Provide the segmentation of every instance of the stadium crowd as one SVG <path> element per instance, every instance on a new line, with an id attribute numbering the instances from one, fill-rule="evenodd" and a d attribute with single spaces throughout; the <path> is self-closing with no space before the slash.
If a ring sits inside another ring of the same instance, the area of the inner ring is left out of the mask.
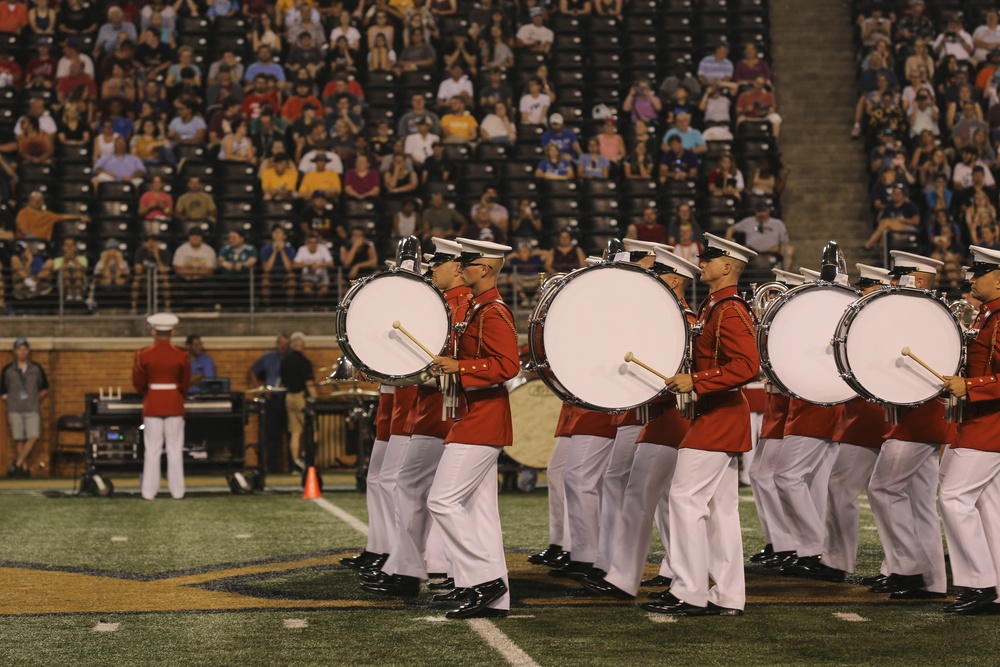
<path id="1" fill-rule="evenodd" d="M 152 298 L 170 308 L 211 307 L 225 298 L 227 307 L 247 308 L 250 294 L 263 307 L 328 306 L 349 280 L 377 271 L 400 237 L 468 236 L 516 245 L 507 266 L 524 273 L 571 271 L 614 236 L 675 243 L 686 257 L 698 255 L 703 229 L 736 236 L 766 255 L 763 270 L 786 262 L 789 249 L 778 200 L 788 174 L 775 149 L 781 122 L 768 61 L 768 14 L 765 0 L 478 0 L 163 0 L 14 2 L 0 5 L 0 260 L 0 303 L 18 310 L 60 299 L 65 307 L 148 309 Z M 520 301 L 532 301 L 531 280 L 510 280 Z"/>

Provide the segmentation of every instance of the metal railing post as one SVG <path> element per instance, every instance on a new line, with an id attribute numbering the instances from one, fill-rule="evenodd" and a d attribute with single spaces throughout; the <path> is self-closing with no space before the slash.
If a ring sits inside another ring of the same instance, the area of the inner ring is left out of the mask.
<path id="1" fill-rule="evenodd" d="M 249 270 L 249 321 L 250 333 L 252 334 L 256 333 L 255 324 L 255 267 L 251 266 Z"/>
<path id="2" fill-rule="evenodd" d="M 59 269 L 57 278 L 58 298 L 58 328 L 61 336 L 64 332 L 64 328 L 65 322 L 64 318 L 65 312 L 65 300 L 64 277 L 64 271 Z"/>

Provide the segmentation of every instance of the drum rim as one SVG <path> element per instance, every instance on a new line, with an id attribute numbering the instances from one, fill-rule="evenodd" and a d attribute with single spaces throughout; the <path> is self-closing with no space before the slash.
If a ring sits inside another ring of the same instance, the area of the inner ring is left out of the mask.
<path id="1" fill-rule="evenodd" d="M 581 268 L 564 275 L 561 281 L 540 297 L 529 321 L 528 342 L 531 359 L 535 364 L 539 378 L 564 402 L 589 410 L 613 414 L 624 413 L 650 403 L 669 391 L 666 386 L 649 400 L 626 407 L 612 409 L 587 402 L 572 394 L 558 379 L 549 366 L 544 347 L 544 321 L 551 303 L 555 297 L 565 286 L 586 273 L 599 270 L 622 269 L 643 274 L 651 278 L 666 292 L 671 296 L 684 321 L 684 310 L 677 296 L 656 274 L 633 263 L 619 262 L 605 262 Z M 684 326 L 684 357 L 675 373 L 680 372 L 687 358 L 691 340 L 690 327 Z"/>
<path id="2" fill-rule="evenodd" d="M 860 298 L 845 311 L 837 325 L 833 341 L 835 361 L 844 380 L 857 391 L 859 395 L 868 400 L 884 405 L 900 407 L 916 407 L 941 398 L 941 392 L 922 401 L 907 403 L 897 403 L 884 400 L 873 394 L 862 386 L 851 369 L 847 346 L 847 335 L 851 325 L 863 308 L 875 300 L 891 295 L 900 295 L 916 298 L 927 298 L 939 305 L 950 315 L 950 309 L 930 290 L 907 286 L 887 285 Z M 964 367 L 967 350 L 964 332 L 956 319 L 952 315 L 951 320 L 957 331 L 960 344 L 960 352 L 957 373 Z"/>
<path id="3" fill-rule="evenodd" d="M 396 375 L 384 374 L 372 369 L 358 357 L 350 343 L 346 330 L 346 321 L 349 307 L 362 288 L 376 280 L 389 277 L 401 277 L 422 282 L 432 289 L 444 309 L 448 323 L 448 331 L 452 330 L 452 312 L 444 296 L 430 279 L 408 270 L 395 267 L 380 273 L 365 277 L 350 287 L 336 309 L 336 337 L 342 353 L 350 359 L 357 369 L 368 377 L 387 383 L 396 382 L 414 378 L 428 371 L 433 364 L 433 360 L 429 360 L 426 365 L 414 373 L 405 375 Z M 444 342 L 438 356 L 447 355 L 450 339 L 450 335 Z"/>
<path id="4" fill-rule="evenodd" d="M 774 385 L 783 393 L 794 398 L 811 404 L 828 407 L 844 404 L 859 396 L 859 392 L 843 378 L 838 365 L 838 374 L 842 380 L 851 390 L 855 391 L 855 395 L 840 401 L 830 402 L 817 402 L 807 399 L 792 391 L 773 372 L 768 348 L 769 332 L 772 321 L 781 307 L 794 298 L 803 293 L 807 293 L 820 288 L 824 289 L 831 288 L 853 293 L 857 296 L 862 296 L 860 291 L 850 286 L 832 282 L 820 280 L 792 287 L 771 301 L 765 309 L 758 326 L 756 338 L 758 353 L 760 358 L 761 370 L 766 379 Z"/>

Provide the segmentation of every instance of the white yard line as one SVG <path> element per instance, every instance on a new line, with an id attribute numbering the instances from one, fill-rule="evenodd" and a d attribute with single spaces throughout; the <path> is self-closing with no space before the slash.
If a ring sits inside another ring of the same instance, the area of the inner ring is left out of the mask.
<path id="1" fill-rule="evenodd" d="M 314 502 L 323 509 L 346 523 L 357 531 L 366 536 L 368 535 L 368 529 L 367 525 L 346 511 L 321 497 L 314 499 Z"/>
<path id="2" fill-rule="evenodd" d="M 514 667 L 540 667 L 537 663 L 494 624 L 487 619 L 469 619 L 469 625 L 483 640 L 498 652 Z"/>
<path id="3" fill-rule="evenodd" d="M 677 621 L 676 617 L 654 613 L 648 613 L 647 616 L 648 620 L 655 623 L 676 623 Z"/>
<path id="4" fill-rule="evenodd" d="M 116 632 L 120 627 L 120 623 L 109 623 L 101 621 L 96 624 L 92 630 L 94 632 L 100 632 L 104 633 L 109 632 Z"/>
<path id="5" fill-rule="evenodd" d="M 840 620 L 848 622 L 868 622 L 868 619 L 859 615 L 855 613 L 835 612 L 833 615 Z"/>
<path id="6" fill-rule="evenodd" d="M 303 629 L 309 626 L 307 619 L 284 619 L 283 624 L 284 628 L 289 629 Z"/>

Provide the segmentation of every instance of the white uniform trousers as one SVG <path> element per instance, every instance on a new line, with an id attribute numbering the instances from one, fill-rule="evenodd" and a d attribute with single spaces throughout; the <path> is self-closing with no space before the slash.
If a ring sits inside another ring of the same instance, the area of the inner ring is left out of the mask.
<path id="1" fill-rule="evenodd" d="M 159 491 L 161 480 L 161 455 L 166 448 L 168 489 L 172 498 L 181 499 L 185 494 L 185 485 L 183 464 L 184 431 L 185 423 L 183 416 L 145 417 L 143 421 L 144 460 L 141 487 L 141 494 L 144 499 L 153 500 Z"/>
<path id="2" fill-rule="evenodd" d="M 652 536 L 652 525 L 659 501 L 669 490 L 677 459 L 678 450 L 672 447 L 649 443 L 639 443 L 621 507 L 618 533 L 605 579 L 619 588 L 633 595 L 638 593 Z M 668 562 L 669 558 L 665 557 L 663 562 Z M 672 573 L 664 575 L 672 578 Z"/>
<path id="3" fill-rule="evenodd" d="M 428 498 L 428 508 L 440 527 L 452 568 L 451 572 L 457 587 L 470 587 L 500 578 L 509 587 L 498 504 L 498 479 L 497 462 L 501 447 L 450 443 L 445 446 Z M 509 591 L 489 606 L 498 609 L 509 609 L 510 598 Z"/>
<path id="4" fill-rule="evenodd" d="M 821 555 L 824 544 L 826 509 L 829 479 L 838 446 L 830 440 L 804 436 L 790 435 L 784 437 L 781 456 L 775 468 L 774 479 L 783 512 L 796 553 L 800 557 Z"/>
<path id="5" fill-rule="evenodd" d="M 450 564 L 448 559 L 443 536 L 439 525 L 431 519 L 430 526 L 425 552 L 425 563 L 426 571 L 430 574 L 450 574 L 451 570 Z"/>
<path id="6" fill-rule="evenodd" d="M 669 560 L 669 484 L 663 491 L 657 503 L 656 510 L 654 514 L 654 521 L 660 536 L 664 551 L 664 555 L 661 559 L 658 575 L 673 579 L 673 571 L 670 567 Z"/>
<path id="7" fill-rule="evenodd" d="M 759 412 L 750 412 L 751 438 L 751 450 L 742 454 L 741 459 L 740 483 L 743 485 L 751 485 L 750 472 L 755 458 L 758 452 L 759 438 L 763 421 L 763 413 Z"/>
<path id="8" fill-rule="evenodd" d="M 679 449 L 670 494 L 670 563 L 675 575 L 669 592 L 682 601 L 703 608 L 710 602 L 729 609 L 744 609 L 746 600 L 742 540 L 739 513 L 738 472 L 739 457 L 725 452 Z M 709 576 L 716 583 L 712 588 L 708 587 Z"/>
<path id="9" fill-rule="evenodd" d="M 415 435 L 410 437 L 403 454 L 398 471 L 395 493 L 395 501 L 398 520 L 394 548 L 382 569 L 387 573 L 427 579 L 426 560 L 426 550 L 429 531 L 433 522 L 427 506 L 427 499 L 444 447 L 442 438 Z"/>
<path id="10" fill-rule="evenodd" d="M 766 544 L 771 544 L 776 552 L 787 551 L 794 551 L 795 545 L 788 527 L 774 480 L 774 473 L 781 456 L 784 443 L 784 439 L 760 439 L 757 444 L 749 475 L 754 502 Z"/>
<path id="11" fill-rule="evenodd" d="M 618 427 L 606 470 L 603 476 L 599 520 L 599 547 L 597 559 L 593 562 L 596 568 L 607 571 L 609 566 L 622 511 L 625 489 L 629 480 L 636 451 L 638 434 L 643 430 L 642 424 Z"/>
<path id="12" fill-rule="evenodd" d="M 963 449 L 950 449 L 948 466 L 941 486 L 940 502 L 951 562 L 954 585 L 972 588 L 986 588 L 1000 585 L 1000 453 Z"/>
<path id="13" fill-rule="evenodd" d="M 548 504 L 549 514 L 549 543 L 559 545 L 563 550 L 570 551 L 570 535 L 567 510 L 566 506 L 564 481 L 566 463 L 570 445 L 570 436 L 562 436 L 558 438 L 547 469 Z"/>
<path id="14" fill-rule="evenodd" d="M 614 439 L 585 435 L 573 435 L 570 442 L 564 482 L 571 540 L 571 560 L 593 564 L 598 557 L 600 536 L 599 531 L 600 502 L 603 475 L 607 467 Z"/>
<path id="15" fill-rule="evenodd" d="M 935 502 L 939 477 L 939 445 L 890 439 L 884 443 L 875 464 L 869 484 L 869 499 L 885 555 L 886 565 L 890 573 L 905 575 L 924 575 L 926 590 L 945 593 L 947 586 L 941 526 Z"/>
<path id="16" fill-rule="evenodd" d="M 373 553 L 382 554 L 390 552 L 390 541 L 389 530 L 391 526 L 391 519 L 385 516 L 385 508 L 381 498 L 380 478 L 386 450 L 387 442 L 383 440 L 376 440 L 373 445 L 369 459 L 369 465 L 366 480 L 366 502 L 368 513 L 368 536 L 365 550 Z"/>
<path id="17" fill-rule="evenodd" d="M 391 435 L 385 447 L 385 452 L 379 476 L 378 491 L 384 517 L 386 521 L 386 528 L 389 538 L 388 543 L 390 556 L 396 547 L 396 539 L 398 532 L 399 519 L 396 498 L 396 489 L 399 470 L 405 452 L 409 437 L 402 435 Z"/>
<path id="18" fill-rule="evenodd" d="M 850 573 L 854 572 L 856 567 L 860 509 L 859 494 L 866 489 L 880 449 L 841 443 L 839 447 L 830 477 L 826 518 L 826 532 L 822 560 L 825 565 Z"/>

